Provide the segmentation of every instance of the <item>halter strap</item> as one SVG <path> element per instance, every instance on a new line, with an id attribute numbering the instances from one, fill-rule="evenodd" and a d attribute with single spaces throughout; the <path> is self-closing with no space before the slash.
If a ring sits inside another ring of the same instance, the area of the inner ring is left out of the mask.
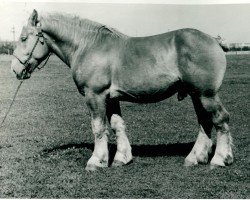
<path id="1" fill-rule="evenodd" d="M 39 37 L 38 37 L 30 53 L 28 57 L 24 62 L 20 59 L 14 54 L 12 55 L 15 57 L 19 60 L 19 62 L 25 66 L 25 68 L 28 68 L 29 66 L 29 62 L 36 47 L 38 43 L 39 39 Z"/>
<path id="2" fill-rule="evenodd" d="M 24 62 L 13 53 L 13 55 L 21 64 L 25 66 L 25 70 L 29 72 L 30 72 L 31 68 L 30 67 L 30 62 L 29 62 L 31 59 L 34 51 L 39 41 L 40 41 L 43 46 L 44 42 L 44 36 L 42 32 L 41 28 L 38 28 L 38 33 L 36 34 L 37 38 L 37 39 L 28 57 Z M 51 53 L 50 52 L 46 60 L 45 64 L 46 64 L 49 57 L 50 57 Z M 45 65 L 42 67 L 37 69 L 40 69 L 44 67 Z"/>

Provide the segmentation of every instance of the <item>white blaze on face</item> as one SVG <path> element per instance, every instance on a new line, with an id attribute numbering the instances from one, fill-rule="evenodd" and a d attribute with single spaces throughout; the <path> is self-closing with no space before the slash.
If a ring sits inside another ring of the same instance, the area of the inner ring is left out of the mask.
<path id="1" fill-rule="evenodd" d="M 11 64 L 11 71 L 16 75 L 20 75 L 24 69 L 24 66 L 15 58 L 13 58 Z"/>

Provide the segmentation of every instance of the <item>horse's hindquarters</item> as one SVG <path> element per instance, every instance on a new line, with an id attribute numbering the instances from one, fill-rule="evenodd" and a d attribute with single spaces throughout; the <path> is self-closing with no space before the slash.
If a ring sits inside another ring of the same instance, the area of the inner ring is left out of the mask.
<path id="1" fill-rule="evenodd" d="M 187 30 L 180 32 L 176 35 L 176 46 L 178 54 L 178 65 L 181 75 L 183 82 L 190 86 L 191 92 L 197 92 L 202 94 L 206 94 L 210 96 L 215 95 L 221 86 L 224 75 L 226 68 L 226 59 L 225 54 L 215 39 L 197 30 L 187 29 Z"/>

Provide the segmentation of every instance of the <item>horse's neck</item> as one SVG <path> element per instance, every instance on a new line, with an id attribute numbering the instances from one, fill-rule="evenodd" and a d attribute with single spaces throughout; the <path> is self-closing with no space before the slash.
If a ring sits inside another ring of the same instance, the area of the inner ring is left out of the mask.
<path id="1" fill-rule="evenodd" d="M 53 18 L 51 21 L 50 18 L 41 18 L 41 23 L 42 29 L 48 39 L 48 43 L 54 53 L 64 62 L 70 67 L 72 67 L 77 59 L 80 58 L 82 59 L 84 54 L 87 54 L 88 50 L 93 49 L 92 46 L 102 45 L 106 43 L 113 44 L 123 40 L 126 36 L 118 32 L 108 28 L 98 23 L 87 20 L 77 21 L 74 25 L 74 21 L 67 22 L 67 18 L 65 19 L 57 19 Z M 72 22 L 74 26 L 72 26 Z"/>
<path id="2" fill-rule="evenodd" d="M 88 42 L 88 37 L 85 37 L 83 33 L 81 36 L 81 39 L 77 39 L 71 36 L 69 36 L 60 32 L 56 30 L 54 30 L 54 27 L 47 23 L 49 22 L 47 20 L 46 23 L 41 22 L 43 31 L 45 34 L 46 39 L 47 37 L 48 44 L 54 53 L 65 63 L 70 67 L 71 67 L 72 62 L 75 55 L 79 48 L 80 45 L 81 47 L 81 51 L 83 51 L 84 50 L 86 46 L 88 46 L 90 42 Z M 80 42 L 83 41 L 84 39 L 84 42 Z"/>
<path id="3" fill-rule="evenodd" d="M 53 36 L 50 34 L 46 32 L 45 35 L 46 40 L 47 38 L 47 42 L 49 46 L 53 53 L 59 57 L 62 61 L 70 67 L 71 67 L 72 60 L 75 53 L 76 49 L 70 41 L 65 42 L 57 40 L 57 36 L 56 38 L 53 34 Z"/>
<path id="4" fill-rule="evenodd" d="M 67 44 L 63 44 L 61 43 L 55 42 L 54 38 L 53 38 L 49 35 L 46 34 L 45 37 L 49 46 L 53 53 L 59 57 L 62 61 L 70 67 L 71 67 L 72 56 L 74 52 L 72 52 Z"/>

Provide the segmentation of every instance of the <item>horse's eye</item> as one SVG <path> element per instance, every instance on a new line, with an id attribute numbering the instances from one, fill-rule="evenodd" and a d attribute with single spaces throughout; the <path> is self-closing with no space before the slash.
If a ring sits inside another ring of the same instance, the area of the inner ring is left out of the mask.
<path id="1" fill-rule="evenodd" d="M 28 38 L 26 36 L 22 36 L 21 39 L 22 43 L 23 42 Z"/>

